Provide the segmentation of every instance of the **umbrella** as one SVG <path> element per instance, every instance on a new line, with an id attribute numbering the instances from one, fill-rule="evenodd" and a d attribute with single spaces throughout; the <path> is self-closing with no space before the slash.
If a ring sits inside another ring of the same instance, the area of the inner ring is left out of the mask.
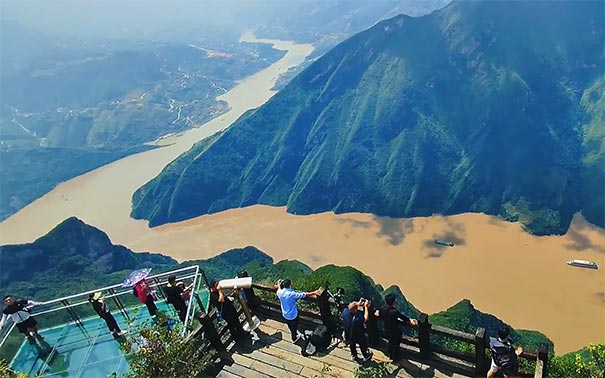
<path id="1" fill-rule="evenodd" d="M 124 279 L 122 283 L 122 287 L 129 287 L 133 286 L 140 281 L 147 277 L 152 269 L 150 268 L 142 268 L 144 269 L 140 269 L 132 271 L 129 275 L 129 276 Z"/>

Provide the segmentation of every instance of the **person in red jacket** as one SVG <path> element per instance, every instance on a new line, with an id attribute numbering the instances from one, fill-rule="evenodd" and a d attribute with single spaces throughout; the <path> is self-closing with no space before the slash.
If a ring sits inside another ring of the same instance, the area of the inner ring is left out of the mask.
<path id="1" fill-rule="evenodd" d="M 141 302 L 145 304 L 152 318 L 155 318 L 157 313 L 157 308 L 155 304 L 151 289 L 146 280 L 142 278 L 142 280 L 136 283 L 133 289 L 133 293 Z"/>

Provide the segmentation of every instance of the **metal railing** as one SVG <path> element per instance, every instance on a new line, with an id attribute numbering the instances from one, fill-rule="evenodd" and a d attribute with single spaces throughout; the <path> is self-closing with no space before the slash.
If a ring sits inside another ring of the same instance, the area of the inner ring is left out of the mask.
<path id="1" fill-rule="evenodd" d="M 451 368 L 462 374 L 469 376 L 485 376 L 490 365 L 490 360 L 486 352 L 489 344 L 486 332 L 484 328 L 479 327 L 474 334 L 464 332 L 436 325 L 430 324 L 427 314 L 421 313 L 418 320 L 417 338 L 402 336 L 402 345 L 412 358 L 425 363 L 433 364 L 437 363 Z M 521 372 L 520 376 L 542 378 L 547 376 L 548 356 L 548 344 L 540 344 L 537 352 L 525 351 L 520 355 L 520 359 L 536 364 L 533 372 Z M 455 348 L 444 346 L 434 341 L 435 338 L 445 339 L 472 346 L 475 351 L 471 352 L 465 352 Z M 280 308 L 276 298 L 273 302 L 261 298 L 258 304 L 262 307 L 278 313 Z M 299 309 L 299 315 L 316 320 L 323 320 L 321 315 L 315 311 Z M 275 287 L 254 283 L 253 289 L 269 293 L 275 293 Z M 329 302 L 330 306 L 335 307 L 337 303 Z"/>
<path id="2" fill-rule="evenodd" d="M 103 291 L 106 300 L 113 300 L 113 304 L 126 319 L 130 320 L 133 308 L 139 308 L 143 305 L 132 296 L 132 287 L 123 288 L 121 284 L 115 284 L 43 302 L 32 310 L 32 317 L 37 318 L 47 315 L 57 315 L 58 319 L 61 311 L 65 311 L 68 316 L 66 320 L 59 321 L 55 319 L 58 324 L 50 324 L 42 330 L 58 326 L 65 326 L 69 323 L 81 328 L 86 332 L 83 325 L 83 320 L 97 316 L 92 310 L 88 298 L 90 294 Z M 198 296 L 198 292 L 207 289 L 207 280 L 203 272 L 198 265 L 192 266 L 153 275 L 146 278 L 150 286 L 157 294 L 158 298 L 156 302 L 166 301 L 162 288 L 170 275 L 177 275 L 179 280 L 193 283 L 193 288 L 191 294 L 191 299 L 188 304 L 184 325 L 180 335 L 185 335 L 194 317 L 196 309 L 203 310 L 201 302 L 193 299 Z M 15 324 L 9 319 L 7 324 L 0 332 L 0 350 L 4 347 L 10 335 L 14 335 Z M 82 313 L 87 314 L 82 317 Z"/>

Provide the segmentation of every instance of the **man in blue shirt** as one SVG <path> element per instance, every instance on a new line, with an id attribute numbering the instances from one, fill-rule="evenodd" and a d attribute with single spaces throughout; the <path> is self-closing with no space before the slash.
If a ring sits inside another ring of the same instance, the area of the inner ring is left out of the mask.
<path id="1" fill-rule="evenodd" d="M 351 302 L 342 312 L 342 323 L 345 331 L 345 335 L 350 347 L 351 357 L 354 361 L 358 361 L 357 352 L 357 346 L 358 344 L 364 358 L 364 362 L 371 360 L 372 354 L 367 345 L 364 328 L 364 324 L 368 321 L 370 313 L 368 309 L 369 304 L 367 300 L 362 299 L 358 302 Z"/>
<path id="2" fill-rule="evenodd" d="M 296 300 L 301 299 L 320 296 L 321 290 L 319 289 L 312 292 L 301 292 L 291 289 L 291 279 L 286 279 L 278 283 L 277 295 L 280 301 L 282 314 L 292 334 L 292 341 L 295 342 L 303 335 L 298 332 L 298 322 L 299 318 Z"/>

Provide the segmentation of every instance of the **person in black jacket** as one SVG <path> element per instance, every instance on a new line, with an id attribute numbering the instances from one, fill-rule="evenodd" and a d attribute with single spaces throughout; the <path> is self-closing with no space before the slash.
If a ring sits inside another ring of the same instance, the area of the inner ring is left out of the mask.
<path id="1" fill-rule="evenodd" d="M 176 284 L 176 275 L 171 275 L 168 279 L 168 283 L 164 290 L 167 299 L 165 300 L 169 303 L 176 309 L 179 315 L 180 320 L 184 323 L 186 319 L 187 311 L 187 306 L 185 302 L 184 297 L 192 288 L 192 284 L 184 289 L 177 285 Z"/>
<path id="2" fill-rule="evenodd" d="M 213 281 L 210 287 L 210 304 L 216 308 L 217 312 L 217 318 L 225 321 L 230 332 L 234 340 L 238 341 L 247 335 L 244 331 L 238 317 L 236 309 L 233 303 L 233 298 L 225 295 L 219 285 L 218 281 Z"/>
<path id="3" fill-rule="evenodd" d="M 106 323 L 110 332 L 115 336 L 121 336 L 124 334 L 121 330 L 116 320 L 110 312 L 108 307 L 105 302 L 104 298 L 101 297 L 101 292 L 98 292 L 89 294 L 89 301 L 95 311 Z"/>
<path id="4" fill-rule="evenodd" d="M 38 333 L 36 320 L 30 315 L 30 308 L 34 306 L 41 305 L 41 303 L 23 299 L 17 299 L 11 295 L 4 296 L 4 307 L 0 321 L 0 329 L 2 329 L 6 323 L 7 319 L 10 318 L 15 324 L 20 333 L 24 334 L 27 338 L 30 344 L 35 344 L 35 338 L 43 340 L 44 338 L 40 335 Z"/>
<path id="5" fill-rule="evenodd" d="M 380 310 L 375 312 L 375 315 L 380 317 L 384 322 L 384 326 L 388 341 L 388 356 L 394 361 L 399 360 L 400 345 L 402 334 L 401 325 L 406 325 L 415 326 L 418 324 L 416 319 L 411 319 L 399 312 L 395 305 L 395 296 L 392 294 L 388 294 L 385 298 L 386 306 Z"/>

